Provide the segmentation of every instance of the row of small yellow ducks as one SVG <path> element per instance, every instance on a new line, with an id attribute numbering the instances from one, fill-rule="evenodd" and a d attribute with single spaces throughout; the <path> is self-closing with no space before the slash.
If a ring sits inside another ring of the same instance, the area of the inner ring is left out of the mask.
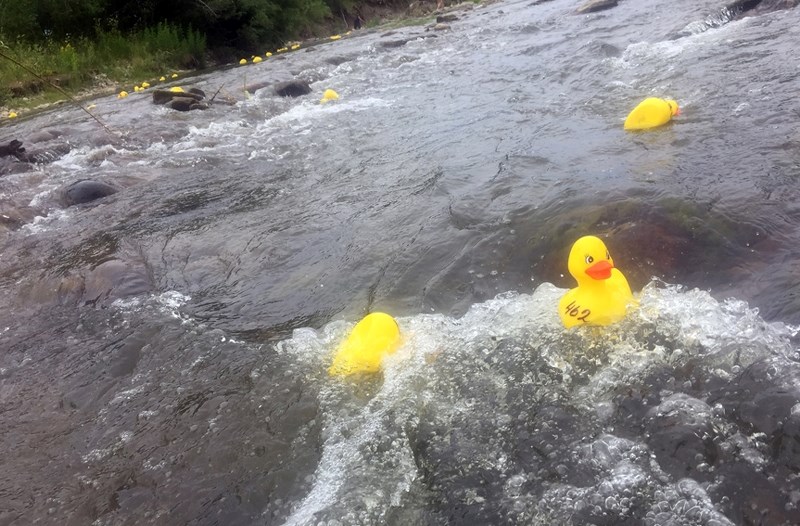
<path id="1" fill-rule="evenodd" d="M 143 91 L 151 87 L 151 83 L 145 81 L 140 84 L 133 87 L 134 92 L 138 92 Z M 129 93 L 128 91 L 123 90 L 118 93 L 117 98 L 120 99 L 128 97 Z M 158 80 L 158 82 L 165 82 L 168 80 L 166 76 L 161 76 Z M 179 77 L 177 73 L 173 73 L 169 78 L 173 80 Z"/>
<path id="2" fill-rule="evenodd" d="M 271 52 L 266 52 L 264 57 L 268 58 L 272 57 L 274 54 L 278 54 L 299 49 L 301 47 L 300 43 L 294 43 L 289 45 L 276 49 L 275 53 Z M 254 63 L 254 64 L 262 62 L 264 60 L 259 56 L 252 56 L 250 61 L 244 58 L 240 59 L 239 64 L 241 65 L 245 65 L 249 63 Z M 342 38 L 342 35 L 335 34 L 329 37 L 330 40 L 338 40 Z M 351 31 L 349 31 L 344 34 L 346 36 L 351 34 Z"/>
<path id="3" fill-rule="evenodd" d="M 643 101 L 633 109 L 624 122 L 624 130 L 642 130 L 654 128 L 665 124 L 671 120 L 673 116 L 680 115 L 680 110 L 676 101 L 651 97 Z M 326 102 L 339 99 L 338 93 L 329 89 L 324 92 L 321 102 Z M 146 81 L 134 87 L 134 92 L 144 91 L 152 85 Z M 120 99 L 127 97 L 129 93 L 123 89 L 116 97 Z M 12 119 L 17 118 L 18 114 L 14 111 L 9 111 L 7 118 Z M 253 63 L 261 62 L 261 57 L 253 57 Z M 339 35 L 334 35 L 329 38 L 335 40 L 342 37 Z M 158 82 L 164 82 L 168 79 L 163 75 Z M 174 79 L 179 76 L 173 72 L 170 79 Z M 294 44 L 291 49 L 299 48 L 300 44 Z M 288 50 L 290 48 L 280 48 L 277 52 Z M 242 58 L 241 64 L 247 64 L 246 60 Z M 269 57 L 273 54 L 268 52 L 265 56 Z"/>

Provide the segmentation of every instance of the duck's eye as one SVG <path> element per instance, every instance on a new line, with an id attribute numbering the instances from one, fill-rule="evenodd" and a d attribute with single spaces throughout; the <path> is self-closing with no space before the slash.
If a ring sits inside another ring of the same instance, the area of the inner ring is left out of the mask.
<path id="1" fill-rule="evenodd" d="M 588 255 L 585 258 L 586 265 L 587 264 L 591 264 L 594 262 L 594 258 L 592 256 Z"/>
<path id="2" fill-rule="evenodd" d="M 606 254 L 606 258 L 607 260 L 611 260 L 611 257 L 609 252 L 607 250 Z"/>

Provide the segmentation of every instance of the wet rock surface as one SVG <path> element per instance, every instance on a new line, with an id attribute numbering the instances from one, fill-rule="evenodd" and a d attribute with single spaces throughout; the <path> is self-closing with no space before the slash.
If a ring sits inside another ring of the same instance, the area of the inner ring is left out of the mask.
<path id="1" fill-rule="evenodd" d="M 311 88 L 308 82 L 301 80 L 292 80 L 279 83 L 274 86 L 274 90 L 276 94 L 282 97 L 297 97 L 305 95 L 311 92 Z"/>
<path id="2" fill-rule="evenodd" d="M 71 206 L 89 203 L 98 199 L 117 193 L 118 189 L 110 184 L 99 181 L 91 180 L 81 180 L 70 184 L 62 190 L 63 200 L 65 206 Z"/>

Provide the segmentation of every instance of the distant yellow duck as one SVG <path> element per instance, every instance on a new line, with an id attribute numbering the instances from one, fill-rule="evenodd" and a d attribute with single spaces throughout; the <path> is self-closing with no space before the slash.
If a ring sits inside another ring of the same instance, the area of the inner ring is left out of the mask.
<path id="1" fill-rule="evenodd" d="M 672 100 L 650 97 L 638 104 L 630 113 L 625 120 L 624 127 L 625 130 L 643 130 L 660 126 L 670 121 L 672 117 L 680 114 L 680 110 L 676 101 Z"/>
<path id="2" fill-rule="evenodd" d="M 117 98 L 119 99 L 123 98 L 128 97 L 128 92 L 124 90 L 123 90 L 118 93 Z"/>
<path id="3" fill-rule="evenodd" d="M 338 100 L 339 96 L 337 92 L 336 92 L 332 89 L 326 89 L 323 94 L 323 96 L 320 102 L 323 103 L 334 100 Z"/>
<path id="4" fill-rule="evenodd" d="M 150 85 L 147 81 L 141 83 L 141 88 L 142 90 L 146 89 L 150 87 Z"/>
<path id="5" fill-rule="evenodd" d="M 259 56 L 254 56 L 252 60 L 253 63 L 258 63 L 262 62 L 263 59 Z"/>
<path id="6" fill-rule="evenodd" d="M 398 325 L 392 316 L 381 312 L 375 312 L 364 317 L 353 329 L 347 338 L 339 348 L 328 371 L 331 376 L 344 376 L 361 373 L 375 373 L 380 370 L 384 358 L 397 350 L 401 342 Z"/>
<path id="7" fill-rule="evenodd" d="M 559 314 L 564 325 L 568 328 L 578 325 L 608 325 L 621 320 L 625 316 L 628 305 L 633 303 L 633 296 L 629 285 L 623 274 L 614 267 L 613 261 L 603 241 L 596 236 L 584 236 L 575 242 L 569 254 L 568 267 L 570 274 L 576 279 L 578 286 L 568 291 L 559 301 Z"/>
<path id="8" fill-rule="evenodd" d="M 329 37 L 331 41 L 332 40 L 336 40 L 341 39 L 341 35 L 336 34 L 338 35 L 333 35 Z"/>

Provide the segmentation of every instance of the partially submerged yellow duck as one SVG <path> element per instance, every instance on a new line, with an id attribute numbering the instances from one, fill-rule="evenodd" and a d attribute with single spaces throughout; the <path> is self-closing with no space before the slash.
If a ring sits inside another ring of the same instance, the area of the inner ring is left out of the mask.
<path id="1" fill-rule="evenodd" d="M 346 340 L 339 347 L 328 371 L 331 376 L 344 376 L 361 373 L 375 373 L 380 370 L 385 357 L 394 353 L 400 345 L 401 341 L 398 324 L 391 315 L 380 312 L 374 312 L 363 318 L 353 329 Z"/>
<path id="2" fill-rule="evenodd" d="M 635 107 L 626 118 L 624 125 L 624 130 L 641 130 L 648 129 L 663 125 L 670 121 L 672 117 L 680 114 L 680 110 L 676 101 L 673 100 L 651 97 L 644 100 Z"/>
<path id="3" fill-rule="evenodd" d="M 629 304 L 633 303 L 633 296 L 629 285 L 623 274 L 616 268 L 604 242 L 596 236 L 583 236 L 575 242 L 569 254 L 568 267 L 570 274 L 576 279 L 578 286 L 568 291 L 559 301 L 559 314 L 564 325 L 568 328 L 578 325 L 591 325 L 602 326 L 612 324 L 624 318 Z"/>
<path id="4" fill-rule="evenodd" d="M 339 99 L 339 97 L 338 93 L 331 89 L 326 89 L 323 94 L 323 98 L 319 101 L 322 103 L 326 103 L 326 102 Z"/>

